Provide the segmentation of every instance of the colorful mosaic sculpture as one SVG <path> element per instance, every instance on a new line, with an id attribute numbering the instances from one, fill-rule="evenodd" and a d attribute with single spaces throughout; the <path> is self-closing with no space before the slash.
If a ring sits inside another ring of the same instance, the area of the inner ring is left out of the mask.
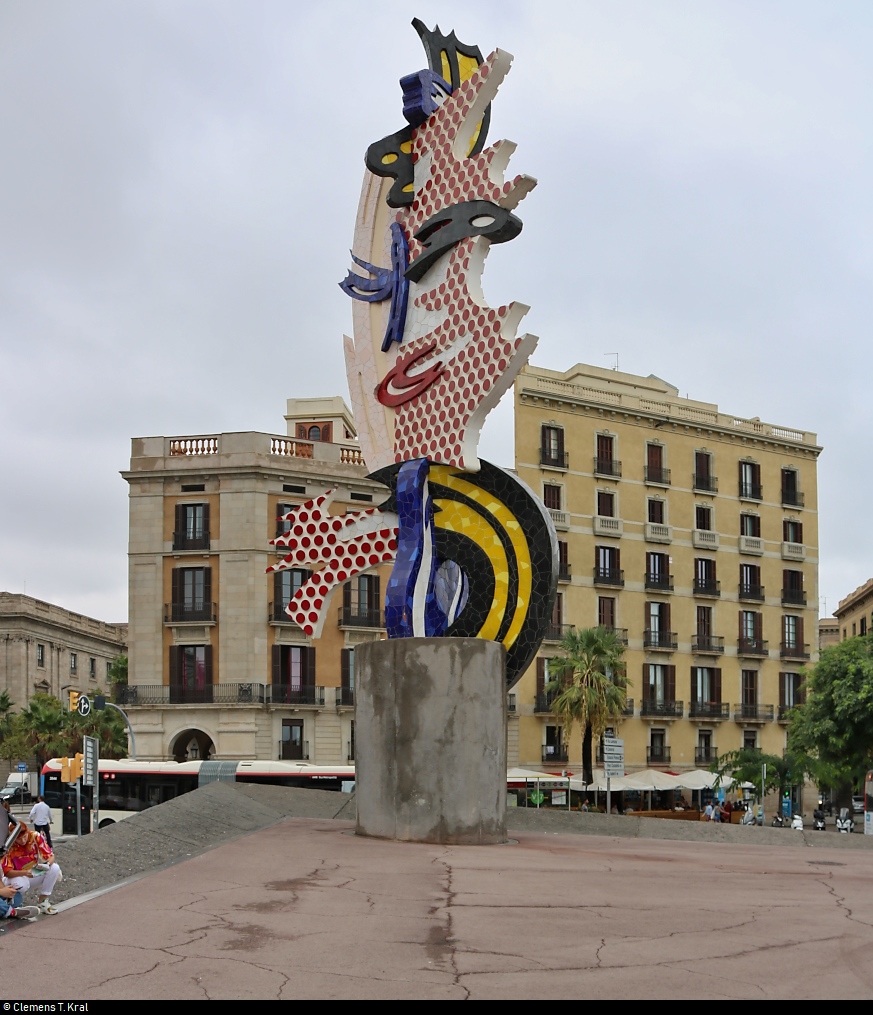
<path id="1" fill-rule="evenodd" d="M 479 50 L 414 20 L 430 66 L 400 78 L 406 126 L 369 146 L 352 256 L 356 266 L 339 285 L 353 300 L 354 340 L 345 337 L 346 367 L 362 451 L 375 479 L 391 487 L 392 495 L 377 512 L 353 512 L 338 518 L 327 513 L 328 497 L 302 505 L 287 516 L 293 532 L 273 542 L 292 550 L 275 568 L 324 565 L 295 595 L 287 611 L 309 635 L 319 634 L 332 588 L 356 574 L 394 559 L 385 602 L 388 637 L 437 636 L 481 637 L 501 641 L 507 648 L 507 682 L 511 687 L 532 660 L 551 616 L 557 581 L 557 541 L 549 512 L 518 478 L 477 458 L 478 438 L 487 414 L 507 390 L 537 343 L 535 336 L 516 334 L 528 307 L 517 303 L 490 309 L 484 301 L 480 279 L 490 244 L 510 241 L 522 231 L 522 221 L 512 212 L 537 182 L 526 175 L 503 180 L 514 145 L 503 140 L 485 148 L 493 100 L 513 58 L 498 49 L 484 60 Z"/>

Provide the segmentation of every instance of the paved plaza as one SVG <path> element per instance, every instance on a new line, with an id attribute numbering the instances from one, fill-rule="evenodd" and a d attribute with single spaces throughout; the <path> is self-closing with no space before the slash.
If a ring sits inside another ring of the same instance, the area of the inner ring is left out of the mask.
<path id="1" fill-rule="evenodd" d="M 2 938 L 7 967 L 35 972 L 16 976 L 12 1000 L 267 998 L 295 999 L 726 998 L 870 998 L 873 987 L 873 853 L 869 849 L 826 847 L 735 842 L 666 840 L 514 831 L 514 844 L 483 847 L 442 847 L 359 838 L 348 820 L 291 817 L 98 895 L 62 902 L 62 914 L 20 926 Z"/>

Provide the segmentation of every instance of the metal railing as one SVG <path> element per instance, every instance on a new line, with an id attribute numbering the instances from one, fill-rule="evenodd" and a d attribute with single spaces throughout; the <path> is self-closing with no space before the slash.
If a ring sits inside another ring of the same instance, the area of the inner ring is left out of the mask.
<path id="1" fill-rule="evenodd" d="M 697 747 L 695 750 L 695 764 L 699 766 L 706 764 L 710 764 L 717 761 L 718 756 L 715 747 Z"/>
<path id="2" fill-rule="evenodd" d="M 562 747 L 545 745 L 542 749 L 542 763 L 564 763 L 568 761 L 568 752 L 566 747 Z"/>
<path id="3" fill-rule="evenodd" d="M 624 628 L 618 628 L 601 625 L 607 633 L 614 635 L 617 640 L 626 647 L 628 643 L 628 629 Z"/>
<path id="4" fill-rule="evenodd" d="M 271 622 L 288 624 L 294 626 L 298 626 L 294 620 L 286 613 L 285 605 L 281 601 L 269 602 L 268 613 L 268 620 Z"/>
<path id="5" fill-rule="evenodd" d="M 622 462 L 611 458 L 594 458 L 594 473 L 598 475 L 617 478 L 620 478 L 622 474 Z"/>
<path id="6" fill-rule="evenodd" d="M 788 507 L 804 507 L 804 494 L 799 491 L 783 490 L 781 500 L 782 505 Z"/>
<path id="7" fill-rule="evenodd" d="M 385 628 L 383 612 L 378 609 L 362 609 L 355 607 L 341 607 L 338 612 L 338 625 L 342 627 L 365 628 Z"/>
<path id="8" fill-rule="evenodd" d="M 641 707 L 640 715 L 644 717 L 677 718 L 682 718 L 684 711 L 684 702 L 673 700 L 662 700 L 648 699 L 644 698 Z"/>
<path id="9" fill-rule="evenodd" d="M 541 693 L 536 695 L 535 704 L 535 712 L 538 714 L 544 714 L 551 713 L 551 709 L 552 703 L 557 696 L 557 692 L 551 692 L 547 693 Z"/>
<path id="10" fill-rule="evenodd" d="M 720 597 L 720 583 L 717 579 L 703 578 L 694 578 L 693 594 L 700 596 L 707 596 Z"/>
<path id="11" fill-rule="evenodd" d="M 750 704 L 742 703 L 734 705 L 733 718 L 735 722 L 749 721 L 756 722 L 761 722 L 772 721 L 774 718 L 774 706 L 771 704 Z"/>
<path id="12" fill-rule="evenodd" d="M 781 595 L 783 605 L 792 605 L 805 606 L 807 601 L 804 590 L 795 588 L 783 588 Z"/>
<path id="13" fill-rule="evenodd" d="M 191 604 L 179 603 L 164 604 L 164 624 L 187 623 L 215 623 L 217 619 L 217 604 L 213 602 L 196 602 Z"/>
<path id="14" fill-rule="evenodd" d="M 544 467 L 548 467 L 565 469 L 568 468 L 568 452 L 560 452 L 554 455 L 547 454 L 542 448 L 540 454 L 540 465 Z"/>
<path id="15" fill-rule="evenodd" d="M 278 744 L 278 760 L 309 760 L 310 756 L 309 751 L 309 741 L 304 741 L 298 746 L 294 745 L 289 741 L 284 741 L 280 740 Z"/>
<path id="16" fill-rule="evenodd" d="M 729 718 L 729 707 L 728 703 L 714 702 L 691 702 L 689 709 L 689 718 L 702 718 L 712 720 L 725 720 Z"/>
<path id="17" fill-rule="evenodd" d="M 336 693 L 335 700 L 336 707 L 353 707 L 355 703 L 355 695 L 354 688 L 346 687 L 338 687 L 334 689 Z"/>
<path id="18" fill-rule="evenodd" d="M 666 631 L 645 629 L 644 634 L 644 648 L 651 649 L 673 650 L 677 649 L 676 633 L 671 631 Z"/>
<path id="19" fill-rule="evenodd" d="M 651 590 L 666 592 L 672 592 L 674 587 L 673 584 L 673 576 L 669 574 L 653 573 L 646 573 L 645 578 L 645 588 Z"/>
<path id="20" fill-rule="evenodd" d="M 573 627 L 574 625 L 549 623 L 544 634 L 544 640 L 553 641 L 562 641 L 564 637 Z"/>
<path id="21" fill-rule="evenodd" d="M 724 652 L 724 638 L 720 636 L 698 634 L 692 637 L 692 652 L 700 654 L 720 654 Z"/>
<path id="22" fill-rule="evenodd" d="M 764 601 L 765 597 L 765 587 L 759 584 L 743 583 L 739 583 L 738 588 L 738 597 L 743 600 Z"/>
<path id="23" fill-rule="evenodd" d="M 710 475 L 693 473 L 693 489 L 698 491 L 714 493 L 718 492 L 718 482 L 716 477 Z"/>
<path id="24" fill-rule="evenodd" d="M 739 637 L 737 645 L 737 651 L 739 655 L 749 655 L 766 656 L 769 654 L 768 641 L 763 639 L 746 637 Z"/>
<path id="25" fill-rule="evenodd" d="M 624 571 L 620 569 L 594 567 L 594 584 L 617 586 L 624 586 Z"/>
<path id="26" fill-rule="evenodd" d="M 780 643 L 780 658 L 806 659 L 810 659 L 809 647 L 809 643 L 800 643 L 796 641 L 784 642 Z"/>
<path id="27" fill-rule="evenodd" d="M 194 535 L 189 535 L 185 533 L 173 532 L 173 550 L 201 550 L 210 548 L 210 534 L 208 530 L 205 532 Z"/>
<path id="28" fill-rule="evenodd" d="M 115 703 L 124 706 L 179 704 L 265 704 L 267 695 L 266 685 L 254 682 L 208 684 L 202 687 L 188 687 L 180 684 L 160 685 L 125 685 L 117 687 L 115 693 Z"/>
<path id="29" fill-rule="evenodd" d="M 558 581 L 565 582 L 571 582 L 571 564 L 568 562 L 559 562 L 558 575 Z"/>
<path id="30" fill-rule="evenodd" d="M 671 470 L 665 468 L 645 466 L 645 482 L 658 485 L 671 485 Z"/>
<path id="31" fill-rule="evenodd" d="M 621 713 L 623 717 L 632 717 L 634 714 L 634 699 L 628 698 L 625 703 L 625 705 Z"/>
<path id="32" fill-rule="evenodd" d="M 268 702 L 273 705 L 292 705 L 299 706 L 306 705 L 323 707 L 325 703 L 325 688 L 321 686 L 306 685 L 293 688 L 290 684 L 269 684 L 268 689 Z"/>
<path id="33" fill-rule="evenodd" d="M 740 481 L 739 485 L 738 494 L 741 499 L 754 500 L 762 500 L 762 484 L 758 483 L 749 483 Z"/>
<path id="34" fill-rule="evenodd" d="M 671 750 L 669 746 L 648 746 L 646 750 L 648 764 L 657 764 L 670 763 L 671 759 Z"/>

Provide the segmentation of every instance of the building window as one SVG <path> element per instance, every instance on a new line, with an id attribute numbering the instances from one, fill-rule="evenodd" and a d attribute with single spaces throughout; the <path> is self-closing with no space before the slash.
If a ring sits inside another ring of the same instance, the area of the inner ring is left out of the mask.
<path id="1" fill-rule="evenodd" d="M 698 530 L 707 531 L 712 531 L 712 508 L 702 505 L 695 505 L 695 526 Z"/>
<path id="2" fill-rule="evenodd" d="M 643 706 L 642 715 L 663 713 L 671 711 L 668 707 L 673 705 L 675 701 L 675 666 L 658 664 L 643 664 Z"/>
<path id="3" fill-rule="evenodd" d="M 747 537 L 760 538 L 761 534 L 760 517 L 756 514 L 740 514 L 740 535 Z"/>
<path id="4" fill-rule="evenodd" d="M 621 463 L 615 460 L 615 439 L 612 435 L 604 434 L 598 434 L 596 438 L 596 455 L 594 465 L 595 473 L 607 476 L 619 477 L 621 473 Z"/>
<path id="5" fill-rule="evenodd" d="M 698 739 L 695 759 L 696 765 L 709 763 L 715 760 L 716 756 L 715 750 L 712 741 L 712 730 L 698 730 Z"/>
<path id="6" fill-rule="evenodd" d="M 670 471 L 664 467 L 664 446 L 660 444 L 647 443 L 645 477 L 646 482 L 664 485 L 670 484 Z"/>
<path id="7" fill-rule="evenodd" d="M 543 489 L 543 502 L 547 509 L 562 511 L 562 487 L 551 484 L 544 484 Z"/>
<path id="8" fill-rule="evenodd" d="M 743 730 L 743 750 L 758 750 L 757 731 L 753 730 Z"/>
<path id="9" fill-rule="evenodd" d="M 801 688 L 803 680 L 801 674 L 794 672 L 782 672 L 780 676 L 780 717 L 787 710 L 802 704 L 804 700 L 804 694 Z"/>
<path id="10" fill-rule="evenodd" d="M 743 669 L 741 673 L 741 685 L 742 703 L 744 707 L 752 706 L 756 706 L 758 701 L 758 671 Z"/>
<path id="11" fill-rule="evenodd" d="M 569 560 L 568 543 L 563 540 L 558 540 L 558 547 L 559 555 L 558 566 L 558 576 L 560 580 L 569 581 L 571 576 L 571 568 Z"/>
<path id="12" fill-rule="evenodd" d="M 666 731 L 662 729 L 653 729 L 650 732 L 650 744 L 648 750 L 648 760 L 652 763 L 666 763 L 670 761 L 670 750 L 666 743 Z"/>
<path id="13" fill-rule="evenodd" d="M 346 626 L 383 627 L 381 604 L 380 579 L 378 575 L 366 574 L 357 576 L 343 586 L 343 597 L 342 620 Z"/>
<path id="14" fill-rule="evenodd" d="M 209 504 L 176 504 L 175 509 L 175 528 L 173 540 L 173 549 L 184 550 L 209 549 L 210 536 L 209 529 Z"/>
<path id="15" fill-rule="evenodd" d="M 713 631 L 713 611 L 711 607 L 703 606 L 696 607 L 696 633 L 698 642 L 709 643 L 712 637 Z"/>
<path id="16" fill-rule="evenodd" d="M 867 626 L 866 617 L 860 617 L 860 635 L 865 636 L 867 632 Z"/>
<path id="17" fill-rule="evenodd" d="M 317 442 L 317 441 L 330 443 L 332 438 L 332 428 L 330 423 L 316 424 L 304 424 L 296 425 L 296 434 L 297 438 Z"/>
<path id="18" fill-rule="evenodd" d="M 287 645 L 274 645 L 272 657 L 272 678 L 271 699 L 273 703 L 288 704 L 302 703 L 315 704 L 315 648 L 306 646 Z"/>
<path id="19" fill-rule="evenodd" d="M 710 492 L 716 492 L 717 487 L 715 478 L 713 474 L 712 455 L 707 452 L 699 451 L 695 453 L 695 469 L 693 479 L 693 485 L 694 489 Z"/>
<path id="20" fill-rule="evenodd" d="M 757 654 L 766 654 L 764 643 L 762 639 L 762 614 L 752 611 L 739 611 L 739 651 L 750 652 Z"/>
<path id="21" fill-rule="evenodd" d="M 96 658 L 89 658 L 89 675 L 90 679 L 96 679 L 97 674 L 96 671 Z"/>
<path id="22" fill-rule="evenodd" d="M 567 464 L 567 459 L 564 448 L 564 430 L 560 427 L 548 425 L 542 425 L 541 430 L 541 465 L 545 466 L 565 468 Z"/>
<path id="23" fill-rule="evenodd" d="M 721 669 L 710 667 L 692 667 L 691 676 L 692 704 L 721 704 Z"/>
<path id="24" fill-rule="evenodd" d="M 342 704 L 347 705 L 354 705 L 354 700 L 355 680 L 354 657 L 354 649 L 341 649 L 341 680 Z"/>
<path id="25" fill-rule="evenodd" d="M 760 464 L 742 460 L 739 464 L 739 496 L 745 499 L 762 500 L 762 493 Z"/>
<path id="26" fill-rule="evenodd" d="M 782 504 L 788 506 L 803 507 L 803 500 L 798 488 L 798 473 L 795 469 L 789 468 L 783 468 L 781 471 Z"/>
<path id="27" fill-rule="evenodd" d="M 71 674 L 77 673 L 77 653 L 71 651 L 70 656 L 70 670 Z"/>
<path id="28" fill-rule="evenodd" d="M 615 517 L 615 496 L 612 492 L 597 491 L 597 515 L 604 517 Z"/>
<path id="29" fill-rule="evenodd" d="M 287 535 L 291 530 L 293 524 L 292 520 L 285 517 L 293 511 L 298 505 L 293 503 L 287 503 L 279 502 L 276 506 L 277 517 L 276 526 L 276 537 Z"/>
<path id="30" fill-rule="evenodd" d="M 740 580 L 738 592 L 741 598 L 750 599 L 763 600 L 764 596 L 764 589 L 761 583 L 761 577 L 760 566 L 756 565 L 744 563 L 740 565 Z"/>
<path id="31" fill-rule="evenodd" d="M 112 663 L 109 659 L 106 662 L 106 677 L 107 683 L 109 683 L 111 674 L 112 667 Z"/>
<path id="32" fill-rule="evenodd" d="M 646 607 L 647 627 L 644 633 L 644 647 L 653 648 L 672 649 L 676 647 L 673 638 L 673 633 L 670 629 L 670 607 L 669 603 L 647 602 Z"/>
<path id="33" fill-rule="evenodd" d="M 171 618 L 173 622 L 196 621 L 213 621 L 213 614 L 211 598 L 211 568 L 177 568 L 172 570 L 172 593 Z"/>
<path id="34" fill-rule="evenodd" d="M 616 625 L 616 602 L 615 598 L 607 597 L 598 597 L 598 625 L 611 630 L 615 629 Z"/>
<path id="35" fill-rule="evenodd" d="M 45 666 L 45 647 L 41 644 L 37 644 L 37 667 L 42 668 Z"/>
<path id="36" fill-rule="evenodd" d="M 796 520 L 787 519 L 783 521 L 783 541 L 788 543 L 803 544 L 803 527 L 802 523 Z"/>
<path id="37" fill-rule="evenodd" d="M 294 568 L 275 572 L 273 576 L 274 582 L 274 599 L 272 613 L 272 620 L 289 620 L 286 608 L 299 590 L 311 576 L 311 572 L 305 569 Z"/>
<path id="38" fill-rule="evenodd" d="M 648 515 L 648 522 L 655 524 L 665 524 L 665 502 L 660 499 L 649 498 L 647 507 Z"/>
<path id="39" fill-rule="evenodd" d="M 782 647 L 785 652 L 804 653 L 803 630 L 803 618 L 795 615 L 783 615 L 782 622 L 783 642 Z M 855 632 L 853 623 L 853 637 Z"/>
<path id="40" fill-rule="evenodd" d="M 595 546 L 595 581 L 599 581 L 612 584 L 623 584 L 622 575 L 620 568 L 620 552 L 618 548 L 603 546 Z"/>
<path id="41" fill-rule="evenodd" d="M 212 648 L 208 645 L 186 645 L 170 647 L 170 699 L 172 703 L 207 702 L 212 701 Z"/>
<path id="42" fill-rule="evenodd" d="M 561 639 L 564 633 L 563 622 L 563 597 L 562 593 L 557 593 L 555 597 L 552 614 L 549 624 L 548 635 L 552 640 Z"/>
<path id="43" fill-rule="evenodd" d="M 806 603 L 803 584 L 803 572 L 795 570 L 783 569 L 783 578 L 782 599 L 784 604 L 803 605 Z"/>
<path id="44" fill-rule="evenodd" d="M 646 573 L 645 582 L 646 588 L 667 591 L 673 591 L 672 576 L 669 572 L 670 564 L 670 559 L 668 554 L 653 552 L 646 552 Z"/>

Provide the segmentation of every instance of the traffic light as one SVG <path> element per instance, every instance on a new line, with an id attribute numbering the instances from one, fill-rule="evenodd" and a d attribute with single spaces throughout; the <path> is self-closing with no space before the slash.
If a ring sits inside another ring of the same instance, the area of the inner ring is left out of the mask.
<path id="1" fill-rule="evenodd" d="M 60 774 L 61 782 L 66 783 L 71 782 L 70 767 L 70 761 L 68 757 L 63 757 L 58 759 L 61 767 L 61 772 Z"/>
<path id="2" fill-rule="evenodd" d="M 78 703 L 80 695 L 78 691 L 71 690 L 69 693 L 69 712 L 76 712 L 78 709 Z"/>
<path id="3" fill-rule="evenodd" d="M 93 703 L 93 707 L 95 711 L 100 711 L 105 710 L 106 704 L 106 696 L 98 694 L 94 696 Z"/>
<path id="4" fill-rule="evenodd" d="M 81 753 L 77 753 L 74 758 L 63 757 L 58 759 L 61 767 L 61 782 L 66 783 L 74 783 L 82 777 L 83 771 L 83 761 L 84 755 Z"/>

